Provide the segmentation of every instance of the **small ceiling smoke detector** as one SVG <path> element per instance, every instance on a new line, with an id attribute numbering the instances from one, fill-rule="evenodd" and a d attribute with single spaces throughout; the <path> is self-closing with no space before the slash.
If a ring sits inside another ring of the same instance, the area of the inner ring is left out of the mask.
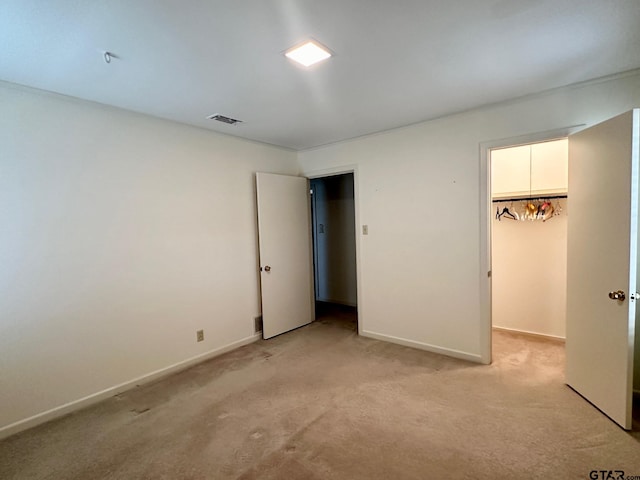
<path id="1" fill-rule="evenodd" d="M 242 121 L 237 119 L 231 118 L 223 115 L 217 114 L 213 114 L 205 118 L 209 119 L 214 120 L 225 123 L 231 125 L 237 124 L 238 123 L 242 123 Z"/>
<path id="2" fill-rule="evenodd" d="M 302 44 L 285 51 L 285 56 L 297 62 L 306 67 L 308 67 L 323 60 L 330 58 L 332 55 L 326 47 L 322 46 L 316 42 L 310 40 Z"/>

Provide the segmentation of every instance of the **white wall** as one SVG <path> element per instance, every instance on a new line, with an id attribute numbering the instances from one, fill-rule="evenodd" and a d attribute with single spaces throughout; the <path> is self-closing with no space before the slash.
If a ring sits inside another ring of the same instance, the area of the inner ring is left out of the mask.
<path id="1" fill-rule="evenodd" d="M 551 200 L 554 208 L 559 204 L 562 210 L 560 215 L 554 216 L 546 221 L 516 221 L 505 218 L 499 221 L 493 215 L 492 224 L 492 318 L 494 326 L 514 330 L 556 337 L 565 338 L 566 334 L 567 222 L 567 203 L 565 199 Z M 493 209 L 506 207 L 524 213 L 524 209 L 517 207 L 524 202 L 505 203 L 493 203 Z"/>
<path id="2" fill-rule="evenodd" d="M 353 174 L 344 174 L 310 180 L 314 191 L 313 201 L 314 207 L 314 218 L 316 269 L 316 288 L 317 296 L 316 300 L 356 306 L 357 302 L 355 231 L 354 191 Z"/>
<path id="3" fill-rule="evenodd" d="M 369 236 L 358 236 L 360 271 L 359 321 L 363 334 L 480 361 L 488 325 L 482 321 L 481 279 L 486 279 L 486 272 L 481 272 L 480 184 L 487 179 L 481 178 L 479 152 L 481 143 L 581 124 L 593 124 L 640 105 L 640 76 L 638 71 L 617 78 L 570 87 L 411 126 L 299 153 L 300 165 L 305 173 L 354 164 L 358 170 L 357 180 L 359 223 L 369 225 Z"/>
<path id="4" fill-rule="evenodd" d="M 259 314 L 254 171 L 297 174 L 296 153 L 132 113 L 0 82 L 0 429 L 0 436 L 50 416 L 18 422 L 201 355 L 254 339 L 254 317 Z M 205 341 L 196 344 L 197 329 L 204 329 Z"/>

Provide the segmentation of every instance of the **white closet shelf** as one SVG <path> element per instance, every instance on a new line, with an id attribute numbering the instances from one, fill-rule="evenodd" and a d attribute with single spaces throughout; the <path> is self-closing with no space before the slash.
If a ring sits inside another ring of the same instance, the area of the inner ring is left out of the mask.
<path id="1" fill-rule="evenodd" d="M 536 190 L 529 192 L 530 191 L 524 192 L 520 191 L 516 192 L 503 192 L 492 196 L 492 201 L 517 200 L 525 200 L 530 198 L 534 199 L 551 198 L 566 198 L 569 193 L 565 190 Z"/>

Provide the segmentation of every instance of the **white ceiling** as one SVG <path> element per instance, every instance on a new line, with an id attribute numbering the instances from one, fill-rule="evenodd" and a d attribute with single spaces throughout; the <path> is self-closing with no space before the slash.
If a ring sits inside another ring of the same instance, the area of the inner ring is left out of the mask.
<path id="1" fill-rule="evenodd" d="M 1 0 L 0 5 L 0 79 L 115 106 L 250 139 L 295 149 L 305 149 L 370 133 L 398 127 L 482 105 L 640 67 L 640 0 L 101 0 Z M 335 57 L 308 69 L 296 66 L 281 53 L 311 36 L 335 52 Z M 204 119 L 215 112 L 245 121 L 234 126 Z M 105 49 L 117 55 L 109 65 L 102 60 Z"/>

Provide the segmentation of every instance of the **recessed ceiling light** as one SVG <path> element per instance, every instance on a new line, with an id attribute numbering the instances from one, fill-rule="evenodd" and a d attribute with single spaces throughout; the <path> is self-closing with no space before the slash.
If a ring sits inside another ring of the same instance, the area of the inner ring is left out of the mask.
<path id="1" fill-rule="evenodd" d="M 293 48 L 285 52 L 285 56 L 307 67 L 326 59 L 333 55 L 325 48 L 312 41 L 308 41 L 308 42 Z"/>

